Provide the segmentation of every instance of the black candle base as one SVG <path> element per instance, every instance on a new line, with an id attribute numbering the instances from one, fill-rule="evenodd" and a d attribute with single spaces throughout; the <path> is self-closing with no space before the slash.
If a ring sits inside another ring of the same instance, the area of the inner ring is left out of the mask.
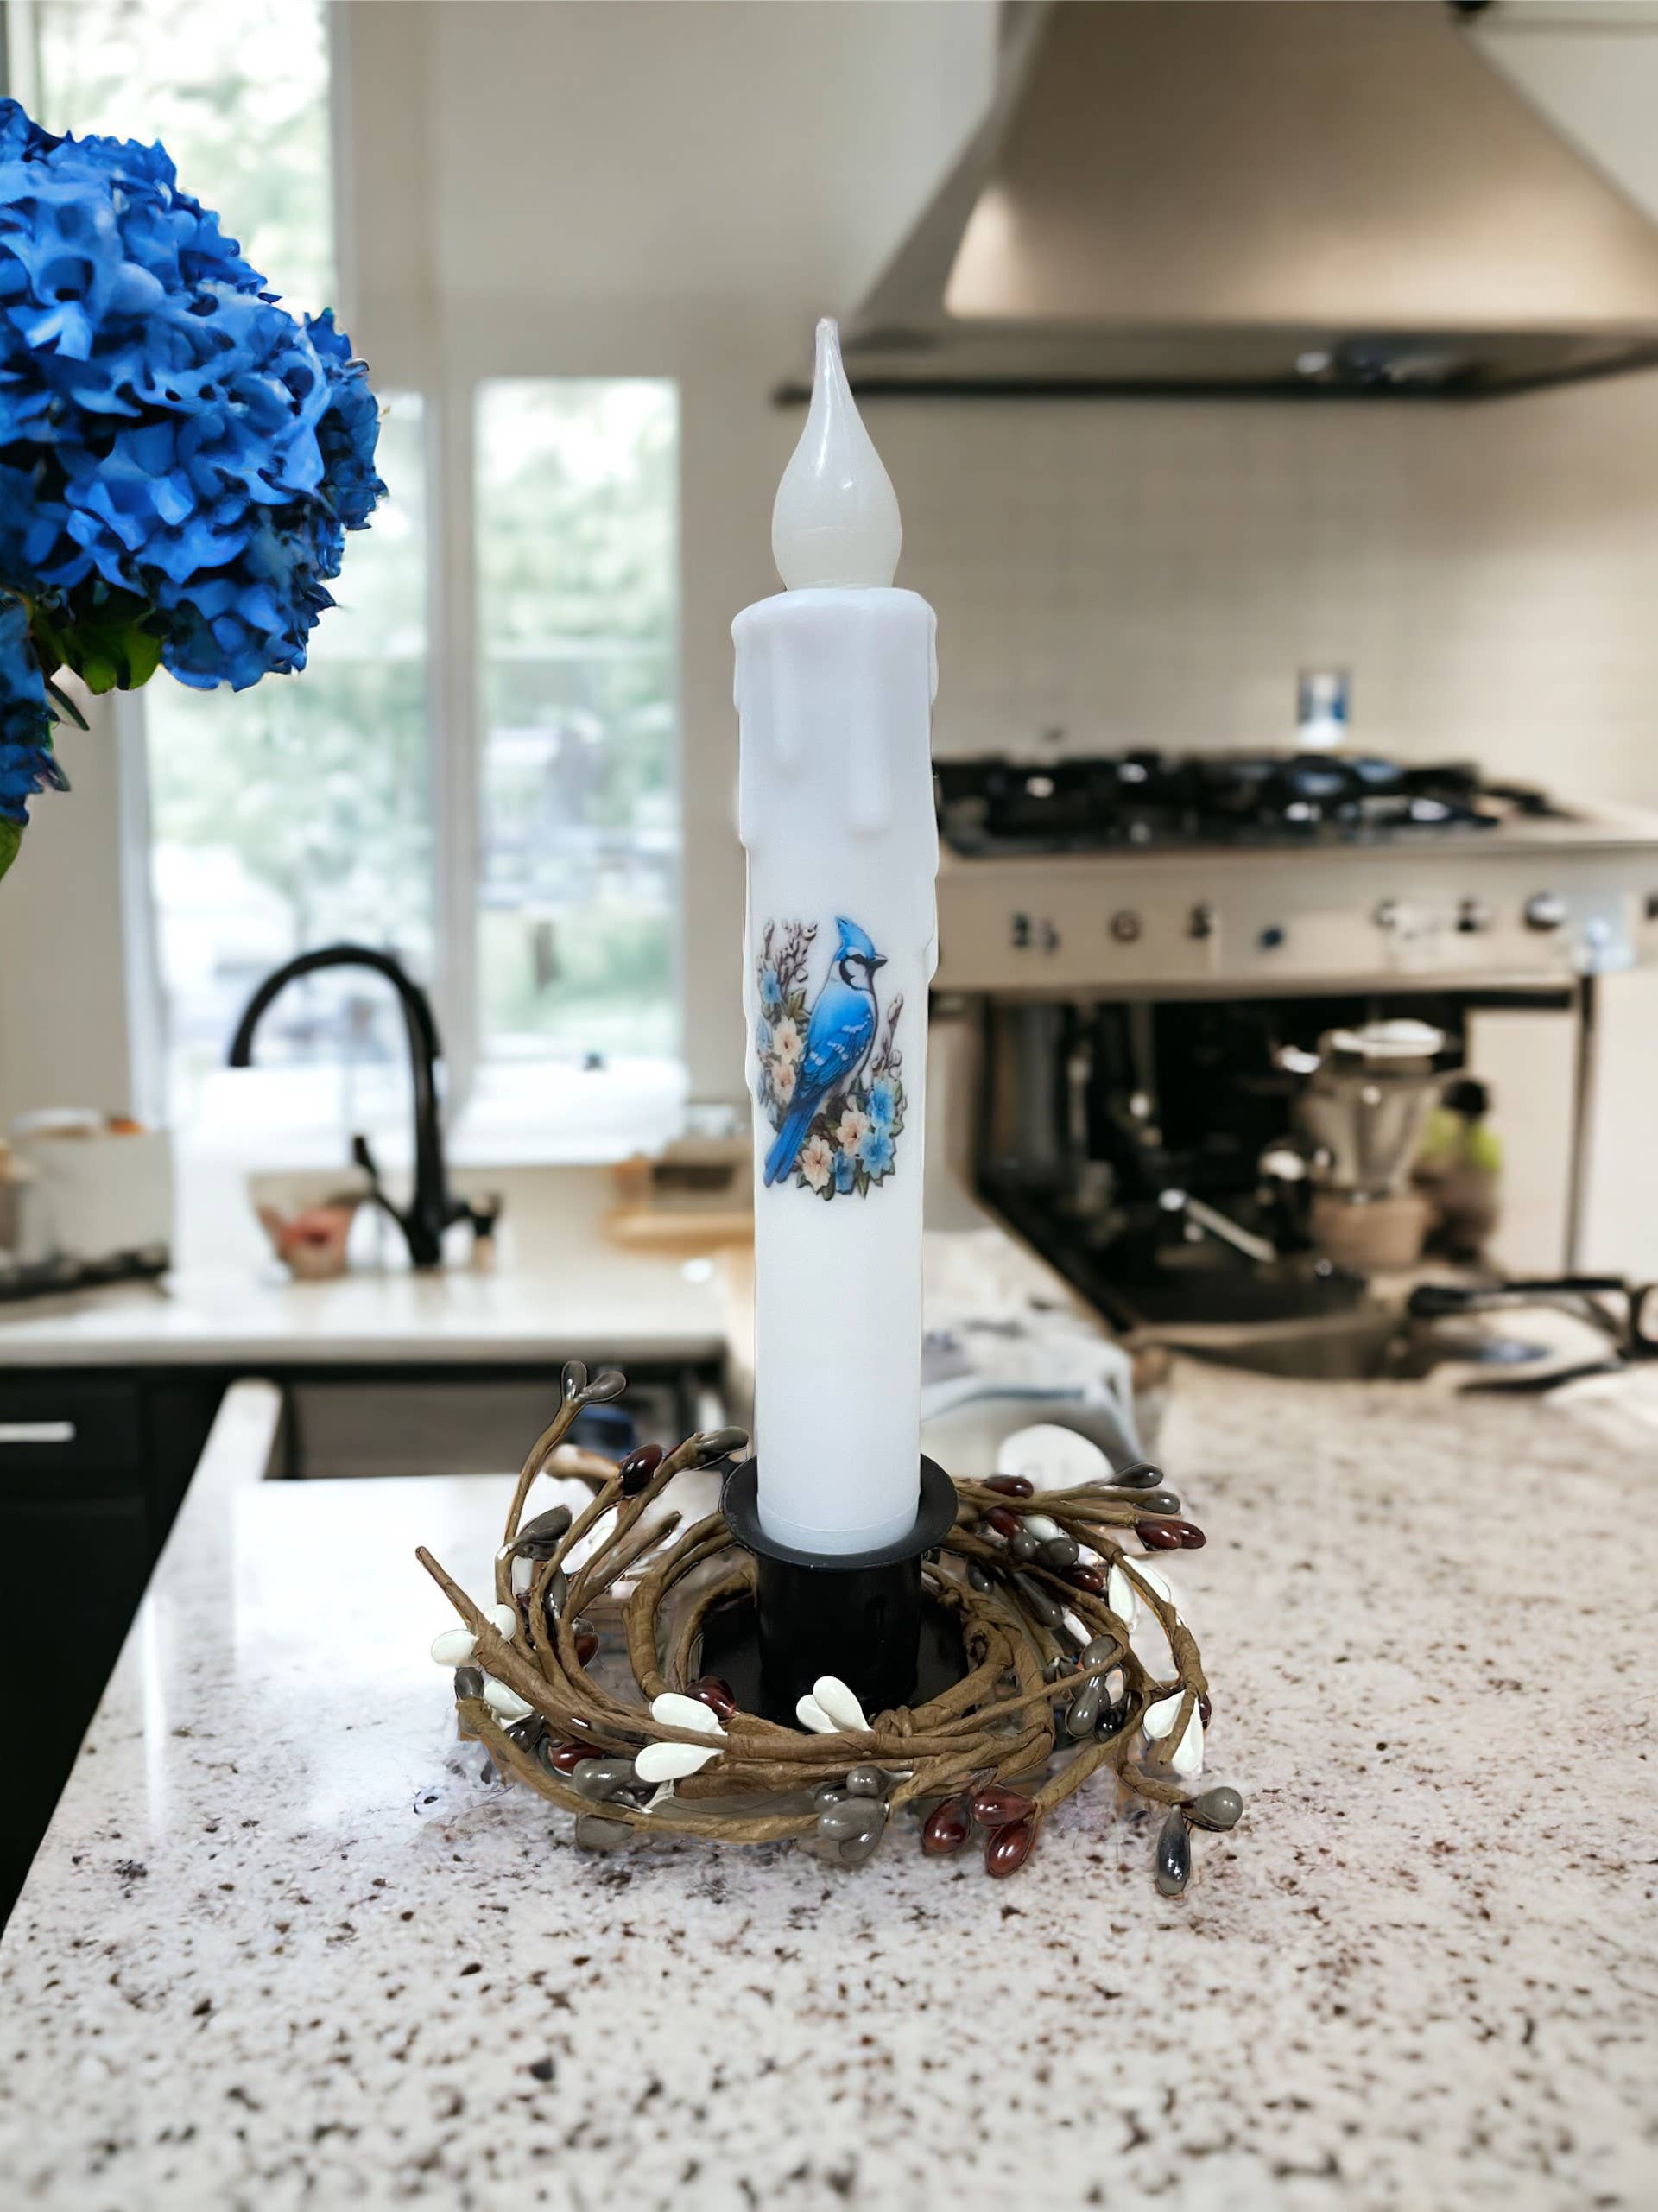
<path id="1" fill-rule="evenodd" d="M 954 1485 L 940 1467 L 922 1456 L 918 1520 L 904 1538 L 875 1550 L 854 1554 L 809 1555 L 775 1543 L 762 1530 L 757 1510 L 757 1459 L 744 1461 L 727 1478 L 721 1505 L 729 1529 L 757 1564 L 754 1607 L 729 1608 L 729 1620 L 710 1619 L 704 1638 L 704 1669 L 725 1675 L 744 1703 L 749 1702 L 729 1670 L 733 1664 L 757 1674 L 758 1707 L 769 1718 L 794 1725 L 797 1702 L 826 1673 L 845 1681 L 869 1714 L 916 1702 L 925 1639 L 931 1695 L 965 1672 L 959 1634 L 941 1608 L 927 1607 L 928 1632 L 924 1640 L 921 1566 L 924 1556 L 941 1543 L 953 1523 L 957 1503 Z M 758 1664 L 745 1660 L 743 1649 L 751 1638 Z M 744 1636 L 739 1616 L 747 1612 L 752 1626 Z"/>
<path id="2" fill-rule="evenodd" d="M 766 1702 L 756 1607 L 747 1594 L 712 1609 L 705 1620 L 697 1670 L 718 1677 L 731 1688 L 741 1709 L 798 1727 L 794 1708 L 773 1709 Z M 958 1613 L 922 1591 L 921 1604 L 916 1677 L 908 1702 L 924 1704 L 954 1686 L 969 1671 Z"/>

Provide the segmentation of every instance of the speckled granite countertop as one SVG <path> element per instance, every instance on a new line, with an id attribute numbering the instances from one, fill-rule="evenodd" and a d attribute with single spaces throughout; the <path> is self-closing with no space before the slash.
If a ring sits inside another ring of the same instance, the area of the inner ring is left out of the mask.
<path id="1" fill-rule="evenodd" d="M 1187 1898 L 1161 1900 L 1149 1879 L 1149 1833 L 1086 1792 L 1062 1810 L 1016 1879 L 990 1883 L 977 1858 L 927 1862 L 895 1836 L 864 1871 L 837 1874 L 789 1848 L 718 1856 L 668 1845 L 588 1858 L 538 1803 L 484 1791 L 446 1740 L 446 1684 L 423 1653 L 443 1609 L 409 1558 L 418 1536 L 472 1580 L 495 1538 L 501 1486 L 491 1480 L 258 1486 L 267 1387 L 234 1393 L 0 1954 L 0 2203 L 102 2212 L 430 2204 L 448 2208 L 1137 2205 L 1203 2208 L 1651 2206 L 1657 2200 L 1658 1813 L 1650 1657 L 1655 1474 L 1535 1404 L 1460 1403 L 1404 1386 L 1307 1386 L 1183 1368 L 1161 1454 L 1212 1541 L 1176 1567 L 1215 1689 L 1210 1774 L 1243 1787 L 1249 1810 L 1231 1837 L 1202 1837 Z"/>

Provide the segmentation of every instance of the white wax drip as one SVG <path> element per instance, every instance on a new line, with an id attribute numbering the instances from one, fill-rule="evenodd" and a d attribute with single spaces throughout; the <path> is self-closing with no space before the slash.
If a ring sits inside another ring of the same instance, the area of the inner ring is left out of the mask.
<path id="1" fill-rule="evenodd" d="M 827 317 L 818 323 L 813 395 L 805 427 L 780 483 L 772 518 L 772 550 L 779 574 L 788 590 L 820 586 L 868 588 L 891 585 L 902 546 L 902 524 L 894 488 L 857 409 L 842 362 L 837 323 Z"/>

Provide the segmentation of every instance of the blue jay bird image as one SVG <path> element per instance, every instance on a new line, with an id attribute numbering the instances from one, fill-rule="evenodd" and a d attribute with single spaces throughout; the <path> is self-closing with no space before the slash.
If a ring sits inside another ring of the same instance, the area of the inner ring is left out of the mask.
<path id="1" fill-rule="evenodd" d="M 851 1088 L 869 1055 L 876 1033 L 878 1009 L 873 979 L 875 971 L 887 963 L 865 932 L 850 920 L 837 916 L 839 942 L 832 967 L 811 1011 L 792 1103 L 764 1164 L 764 1182 L 769 1187 L 790 1173 L 813 1119 L 835 1093 Z"/>

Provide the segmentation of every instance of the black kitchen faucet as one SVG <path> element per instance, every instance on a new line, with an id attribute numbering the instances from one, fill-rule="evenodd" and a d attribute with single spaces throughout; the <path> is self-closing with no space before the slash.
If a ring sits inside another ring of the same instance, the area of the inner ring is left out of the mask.
<path id="1" fill-rule="evenodd" d="M 449 1192 L 444 1159 L 436 1075 L 441 1049 L 430 1002 L 394 955 L 370 948 L 341 942 L 301 954 L 274 972 L 258 986 L 242 1014 L 226 1059 L 231 1068 L 249 1068 L 255 1030 L 273 1001 L 291 981 L 307 973 L 330 967 L 364 967 L 385 976 L 397 992 L 402 1007 L 409 1052 L 414 1102 L 414 1176 L 413 1194 L 408 1209 L 399 1209 L 385 1194 L 366 1138 L 358 1132 L 352 1138 L 352 1157 L 370 1176 L 372 1199 L 397 1223 L 406 1239 L 412 1264 L 418 1270 L 441 1265 L 443 1233 L 451 1225 L 465 1220 L 482 1236 L 492 1233 L 495 1209 L 475 1207 Z"/>

